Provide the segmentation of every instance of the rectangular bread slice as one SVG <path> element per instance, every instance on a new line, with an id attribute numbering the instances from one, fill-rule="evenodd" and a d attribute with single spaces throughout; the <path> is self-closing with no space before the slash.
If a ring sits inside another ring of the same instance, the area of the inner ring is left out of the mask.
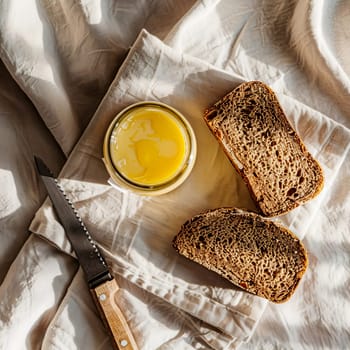
<path id="1" fill-rule="evenodd" d="M 230 161 L 243 178 L 248 186 L 252 197 L 263 215 L 270 217 L 283 214 L 313 198 L 322 190 L 324 181 L 322 169 L 319 164 L 311 155 L 287 119 L 273 91 L 264 83 L 257 81 L 251 81 L 242 84 L 222 98 L 211 107 L 205 111 L 204 118 L 208 126 L 223 148 Z"/>
<path id="2" fill-rule="evenodd" d="M 308 260 L 306 251 L 302 243 L 292 232 L 268 219 L 256 214 L 233 208 L 219 208 L 196 215 L 182 225 L 180 232 L 174 238 L 172 243 L 174 248 L 183 256 L 215 272 L 248 292 L 252 293 L 276 303 L 286 302 L 294 292 L 307 268 Z"/>

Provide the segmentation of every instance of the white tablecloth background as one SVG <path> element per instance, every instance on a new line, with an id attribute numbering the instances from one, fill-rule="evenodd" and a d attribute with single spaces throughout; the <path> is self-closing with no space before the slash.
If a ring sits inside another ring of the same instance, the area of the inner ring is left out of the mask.
<path id="1" fill-rule="evenodd" d="M 55 218 L 48 199 L 42 206 L 45 191 L 34 169 L 33 154 L 40 155 L 57 174 L 104 253 L 122 287 L 119 301 L 142 349 L 221 349 L 228 348 L 258 349 L 345 349 L 350 341 L 349 269 L 350 177 L 349 160 L 350 126 L 349 83 L 350 64 L 348 50 L 350 7 L 346 1 L 295 1 L 288 3 L 281 1 L 156 1 L 152 2 L 106 1 L 25 1 L 0 2 L 1 108 L 1 228 L 0 346 L 7 349 L 110 349 L 110 342 L 95 310 L 81 273 L 62 228 Z M 242 81 L 260 79 L 274 89 L 290 121 L 324 169 L 326 180 L 324 191 L 314 200 L 279 219 L 302 239 L 309 253 L 310 266 L 292 299 L 285 304 L 275 305 L 236 289 L 212 273 L 179 257 L 171 247 L 171 239 L 183 221 L 201 210 L 226 205 L 254 208 L 247 191 L 202 120 L 203 110 Z M 128 104 L 145 99 L 158 100 L 173 105 L 186 115 L 194 128 L 198 139 L 199 153 L 194 171 L 184 185 L 170 194 L 150 199 L 120 192 L 108 186 L 101 151 L 103 133 L 116 112 Z"/>

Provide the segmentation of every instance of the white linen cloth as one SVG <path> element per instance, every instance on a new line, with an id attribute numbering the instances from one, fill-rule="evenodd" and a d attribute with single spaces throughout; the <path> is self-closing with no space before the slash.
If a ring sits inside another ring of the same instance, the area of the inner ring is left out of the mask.
<path id="1" fill-rule="evenodd" d="M 177 323 L 181 320 L 182 310 L 195 317 L 190 321 L 199 337 L 214 348 L 222 348 L 248 338 L 266 303 L 262 299 L 234 289 L 227 283 L 218 280 L 216 276 L 180 257 L 171 246 L 171 241 L 184 221 L 200 211 L 221 206 L 237 205 L 245 207 L 253 207 L 246 189 L 202 119 L 203 111 L 215 98 L 242 81 L 239 77 L 229 76 L 201 62 L 186 57 L 167 47 L 143 30 L 135 43 L 88 127 L 67 161 L 60 176 L 65 179 L 63 186 L 79 210 L 83 220 L 106 253 L 115 273 L 158 297 L 179 308 Z M 146 100 L 159 100 L 178 108 L 188 119 L 194 128 L 198 145 L 198 153 L 195 167 L 189 179 L 178 189 L 168 194 L 157 197 L 144 197 L 116 190 L 107 185 L 108 177 L 102 161 L 102 143 L 108 125 L 119 111 L 128 104 Z M 32 231 L 43 236 L 68 252 L 70 244 L 46 205 L 37 214 L 31 226 Z M 139 327 L 144 316 L 135 309 L 130 323 L 140 344 L 145 331 Z M 220 332 L 208 329 L 202 322 L 217 328 Z M 194 338 L 193 347 L 198 342 Z"/>
<path id="2" fill-rule="evenodd" d="M 166 36 L 174 21 L 166 26 L 156 25 L 151 13 L 147 23 L 172 49 L 145 32 L 140 35 L 84 134 L 61 173 L 64 186 L 106 254 L 123 288 L 122 305 L 143 349 L 217 348 L 289 348 L 293 349 L 318 348 L 345 348 L 349 342 L 348 284 L 349 208 L 349 110 L 346 103 L 349 89 L 346 78 L 349 74 L 346 52 L 346 19 L 349 15 L 349 7 L 345 2 L 301 1 L 287 4 L 283 2 L 227 1 L 198 1 Z M 325 170 L 326 186 L 321 195 L 306 205 L 281 218 L 299 237 L 303 238 L 310 255 L 310 267 L 295 295 L 286 305 L 272 305 L 259 298 L 237 291 L 211 273 L 203 277 L 201 268 L 176 257 L 177 265 L 172 265 L 175 254 L 169 247 L 173 229 L 198 210 L 223 204 L 253 207 L 246 191 L 201 120 L 202 110 L 241 81 L 260 78 L 274 88 L 290 120 Z M 109 348 L 108 338 L 97 316 L 75 260 L 60 251 L 71 253 L 69 245 L 47 202 L 33 221 L 32 229 L 58 246 L 58 250 L 37 236 L 30 237 L 8 273 L 0 289 L 0 337 L 3 347 L 11 349 L 34 348 Z M 195 128 L 202 150 L 193 173 L 187 182 L 175 192 L 146 202 L 135 195 L 121 194 L 105 185 L 107 177 L 101 162 L 101 139 L 103 131 L 113 114 L 128 103 L 149 98 L 170 103 L 185 113 Z M 83 81 L 87 80 L 89 94 L 70 90 L 60 80 L 70 75 L 73 88 L 77 86 L 75 65 L 69 72 L 57 68 L 69 67 L 74 60 L 61 54 L 72 49 L 67 45 L 52 44 L 51 50 L 35 48 L 34 57 L 49 57 L 47 68 L 57 67 L 51 90 L 39 83 L 35 72 L 45 73 L 44 66 L 25 54 L 32 50 L 12 39 L 29 24 L 21 21 L 20 30 L 10 21 L 1 21 L 2 29 L 1 56 L 9 71 L 30 98 L 64 151 L 68 154 L 89 119 L 89 114 L 80 113 L 86 108 L 91 115 L 120 61 L 112 62 L 107 56 L 99 55 L 104 64 L 95 66 L 109 74 L 87 74 L 87 69 L 82 68 Z M 73 22 L 74 15 L 67 10 L 62 17 L 44 2 L 27 3 L 27 9 L 47 16 L 56 27 L 56 31 L 49 31 L 49 37 L 60 44 L 73 42 L 67 33 L 63 36 L 58 23 Z M 113 37 L 113 25 L 108 26 L 106 11 L 102 13 L 100 22 L 96 21 L 98 2 L 86 2 L 84 8 L 91 16 L 79 17 L 81 25 L 87 21 L 86 33 L 90 33 L 92 21 L 97 23 L 98 33 L 105 38 Z M 128 46 L 143 25 L 136 25 L 130 36 L 114 37 Z M 22 169 L 28 169 L 33 182 L 30 188 L 40 188 L 40 198 L 44 197 L 30 162 Z M 2 1 L 8 19 L 15 14 L 29 15 Z M 166 9 L 180 17 L 185 11 L 185 5 L 177 13 L 168 1 Z M 90 104 L 70 114 L 66 111 L 74 104 Z M 186 195 L 186 190 L 193 195 L 193 201 L 178 202 Z M 155 246 L 165 253 L 145 256 Z M 110 209 L 122 210 L 121 217 L 111 217 Z M 63 8 L 70 9 L 71 2 L 54 2 Z M 91 100 L 94 83 L 101 88 Z M 20 192 L 30 198 L 39 198 L 35 194 Z M 297 52 L 304 66 L 294 59 Z M 247 344 L 242 345 L 252 334 L 256 326 L 256 331 Z M 68 119 L 62 124 L 62 110 Z M 10 25 L 19 31 L 6 31 Z M 123 56 L 127 50 L 124 46 L 119 52 Z M 220 314 L 205 314 L 209 309 Z M 209 144 L 210 152 L 202 154 Z M 94 44 L 101 44 L 99 35 Z M 232 315 L 233 322 L 224 321 Z M 38 21 L 30 24 L 37 29 Z M 155 9 L 165 9 L 157 3 Z M 62 93 L 67 99 L 57 99 Z M 222 333 L 212 326 L 222 327 Z M 257 322 L 266 307 L 262 320 Z"/>

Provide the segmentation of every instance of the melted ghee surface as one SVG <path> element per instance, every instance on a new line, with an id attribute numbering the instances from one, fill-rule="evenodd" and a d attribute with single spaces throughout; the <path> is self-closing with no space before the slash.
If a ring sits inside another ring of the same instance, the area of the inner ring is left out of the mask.
<path id="1" fill-rule="evenodd" d="M 130 111 L 116 125 L 111 135 L 110 148 L 111 159 L 114 165 L 121 175 L 130 181 L 142 185 L 151 186 L 163 184 L 173 179 L 183 168 L 188 156 L 189 148 L 189 139 L 185 126 L 171 112 L 161 108 L 150 106 L 143 106 Z"/>

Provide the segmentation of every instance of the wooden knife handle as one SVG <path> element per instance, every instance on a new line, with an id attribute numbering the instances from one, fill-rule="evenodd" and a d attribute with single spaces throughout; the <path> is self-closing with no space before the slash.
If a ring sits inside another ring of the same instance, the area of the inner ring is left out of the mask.
<path id="1" fill-rule="evenodd" d="M 131 331 L 119 307 L 115 302 L 115 295 L 118 291 L 119 287 L 115 279 L 105 282 L 94 289 L 90 290 L 106 327 L 114 340 L 115 348 L 121 350 L 138 350 L 138 348 Z"/>

